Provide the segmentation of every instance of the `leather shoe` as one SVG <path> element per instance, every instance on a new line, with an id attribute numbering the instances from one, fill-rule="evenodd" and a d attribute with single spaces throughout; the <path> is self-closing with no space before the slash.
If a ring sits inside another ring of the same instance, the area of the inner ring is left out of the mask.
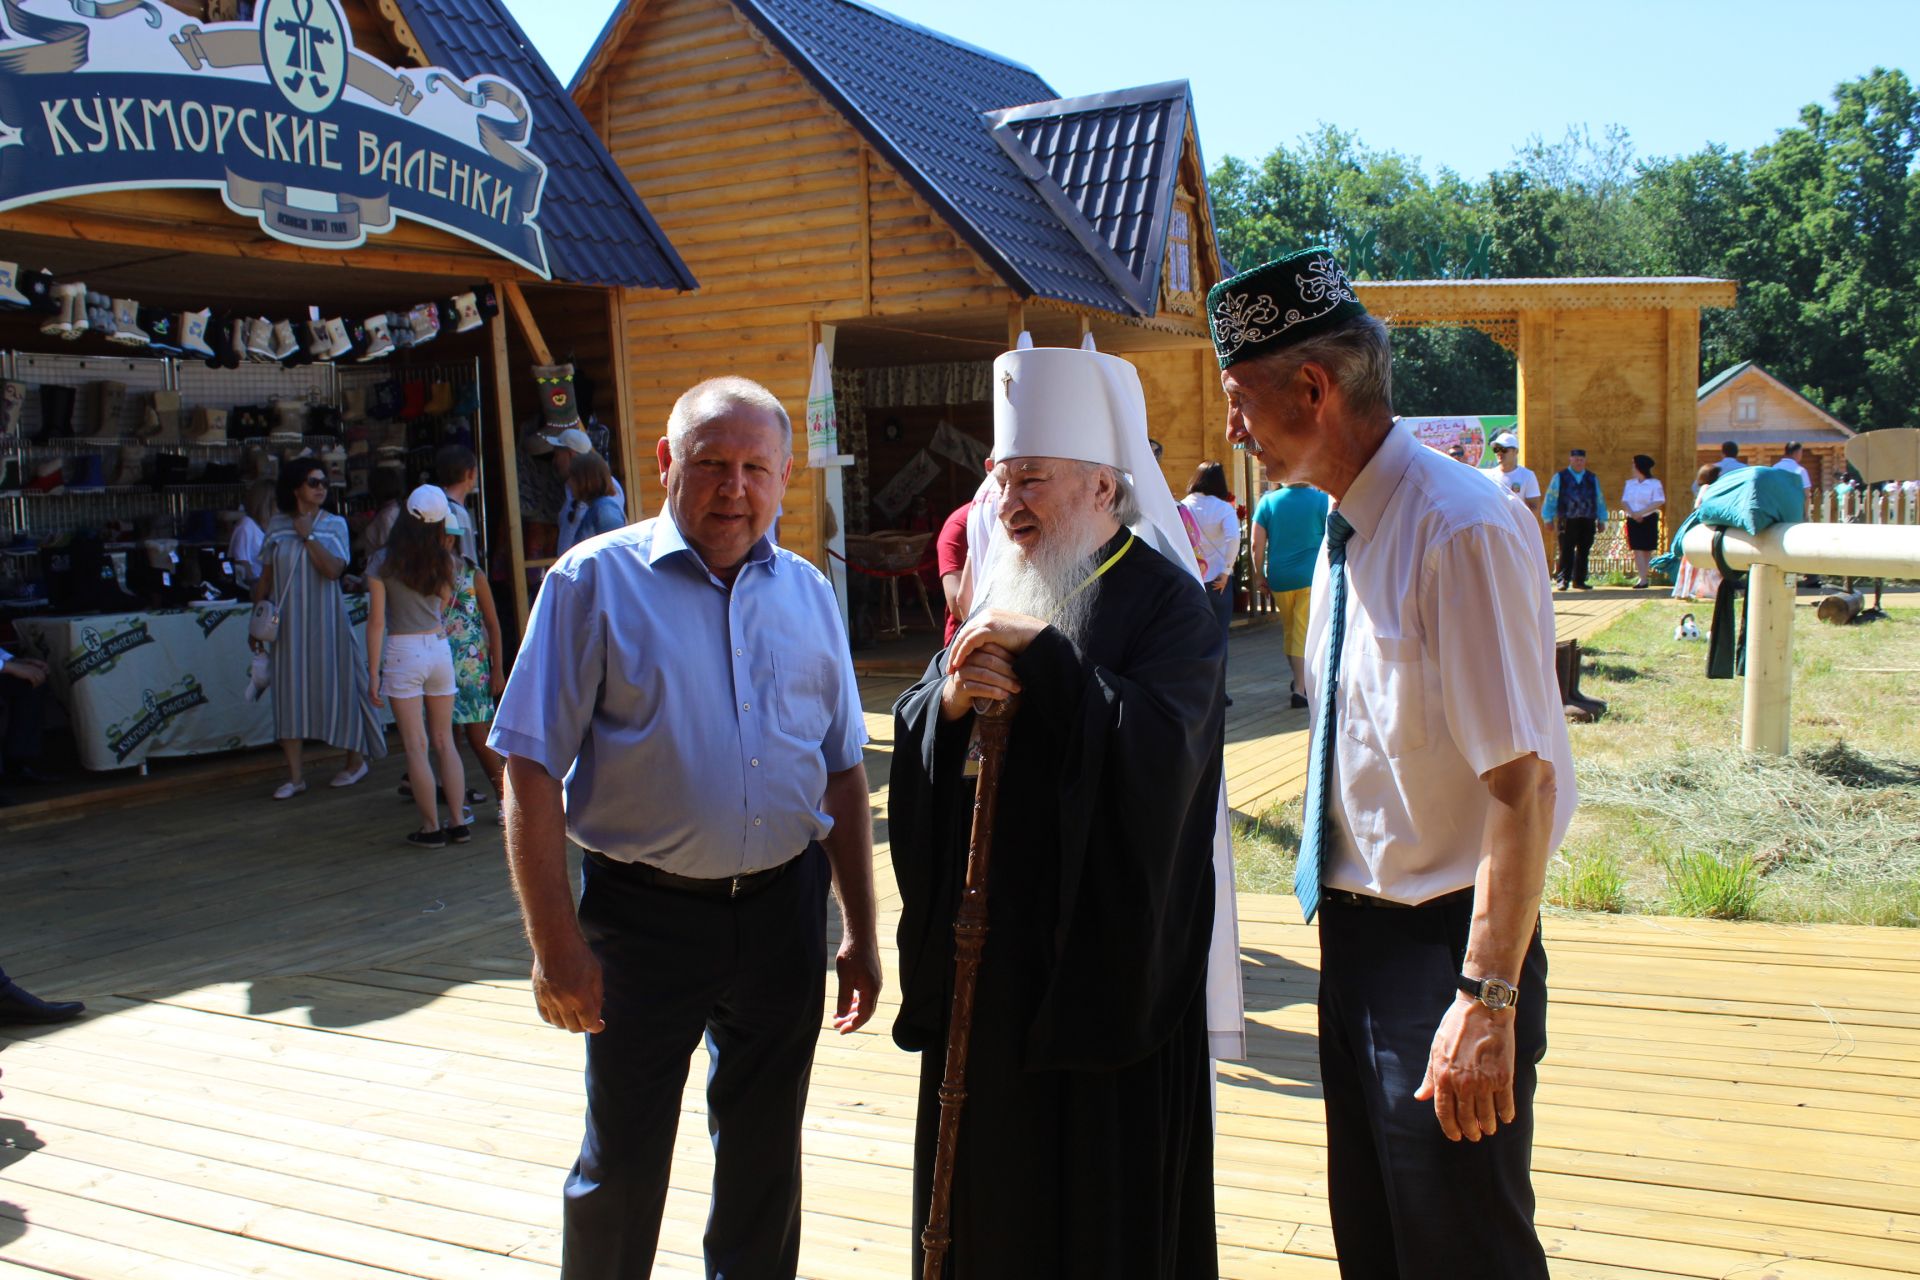
<path id="1" fill-rule="evenodd" d="M 40 999 L 10 980 L 0 984 L 0 1025 L 34 1025 L 64 1023 L 80 1017 L 85 1011 L 84 1003 L 77 1001 L 50 1002 Z"/>

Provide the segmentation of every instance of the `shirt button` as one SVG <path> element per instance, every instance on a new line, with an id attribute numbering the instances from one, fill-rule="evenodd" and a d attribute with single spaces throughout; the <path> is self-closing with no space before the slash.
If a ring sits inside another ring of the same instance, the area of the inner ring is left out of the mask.
<path id="1" fill-rule="evenodd" d="M 760 817 L 756 816 L 753 821 L 755 826 L 757 827 L 762 825 L 762 820 Z"/>
<path id="2" fill-rule="evenodd" d="M 750 711 L 750 704 L 745 702 L 741 703 L 743 711 Z"/>
<path id="3" fill-rule="evenodd" d="M 758 766 L 759 762 L 757 758 L 752 758 L 750 761 L 751 766 L 756 767 Z"/>
<path id="4" fill-rule="evenodd" d="M 736 648 L 735 651 L 736 656 L 743 656 L 744 651 L 740 648 Z"/>

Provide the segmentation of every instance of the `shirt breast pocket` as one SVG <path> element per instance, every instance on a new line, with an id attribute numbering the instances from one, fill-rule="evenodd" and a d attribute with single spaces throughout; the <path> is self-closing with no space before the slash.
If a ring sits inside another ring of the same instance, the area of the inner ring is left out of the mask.
<path id="1" fill-rule="evenodd" d="M 788 736 L 808 742 L 821 742 L 831 723 L 837 694 L 833 661 L 825 655 L 776 652 L 773 657 L 775 715 L 780 730 Z"/>
<path id="2" fill-rule="evenodd" d="M 1343 730 L 1351 737 L 1394 759 L 1421 750 L 1428 742 L 1425 670 L 1419 637 L 1374 635 L 1355 640 L 1353 649 L 1342 658 L 1341 681 L 1348 691 L 1348 703 L 1343 713 Z"/>

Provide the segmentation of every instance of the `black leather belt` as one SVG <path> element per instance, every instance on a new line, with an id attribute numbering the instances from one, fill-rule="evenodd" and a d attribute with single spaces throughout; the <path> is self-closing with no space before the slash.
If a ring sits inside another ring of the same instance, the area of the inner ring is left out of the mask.
<path id="1" fill-rule="evenodd" d="M 600 868 L 618 878 L 651 887 L 709 897 L 740 898 L 762 891 L 797 863 L 803 855 L 798 855 L 777 866 L 732 877 L 706 878 L 678 875 L 644 863 L 617 860 L 597 851 L 587 849 L 586 854 Z"/>
<path id="2" fill-rule="evenodd" d="M 1405 903 L 1330 887 L 1322 887 L 1322 900 L 1346 906 L 1408 910 L 1448 905 L 1462 898 L 1470 898 L 1473 893 L 1473 888 L 1462 889 L 1419 903 Z"/>

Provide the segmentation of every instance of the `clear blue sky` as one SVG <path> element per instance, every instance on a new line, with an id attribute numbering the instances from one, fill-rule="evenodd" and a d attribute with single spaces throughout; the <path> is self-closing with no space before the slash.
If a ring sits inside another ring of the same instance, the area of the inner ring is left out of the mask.
<path id="1" fill-rule="evenodd" d="M 1766 142 L 1810 101 L 1829 101 L 1833 86 L 1881 65 L 1920 75 L 1920 0 L 1743 0 L 1614 0 L 1606 4 L 1540 0 L 1351 0 L 1346 5 L 1269 0 L 885 0 L 878 7 L 1026 64 L 1065 97 L 1180 78 L 1192 81 L 1203 149 L 1210 166 L 1229 153 L 1253 159 L 1325 121 L 1358 133 L 1368 145 L 1419 156 L 1430 173 L 1443 165 L 1475 178 L 1502 166 L 1531 134 L 1559 139 L 1570 125 L 1625 125 L 1641 155 L 1684 154 L 1716 140 L 1744 150 Z M 506 0 L 510 8 L 562 80 L 569 80 L 614 5 L 612 0 Z"/>

